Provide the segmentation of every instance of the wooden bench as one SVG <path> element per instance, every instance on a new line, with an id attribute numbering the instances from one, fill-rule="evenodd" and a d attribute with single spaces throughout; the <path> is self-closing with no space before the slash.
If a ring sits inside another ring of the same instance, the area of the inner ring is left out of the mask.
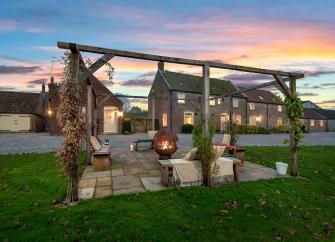
<path id="1" fill-rule="evenodd" d="M 109 170 L 110 162 L 110 158 L 111 146 L 107 145 L 103 145 L 100 151 L 94 151 L 92 155 L 93 155 L 93 159 L 94 171 L 104 171 Z"/>
<path id="2" fill-rule="evenodd" d="M 149 143 L 149 145 L 144 148 L 149 148 L 149 149 L 153 148 L 153 139 L 138 139 L 140 140 L 135 140 L 133 143 L 135 152 L 136 150 L 137 152 L 140 147 L 140 144 L 145 143 Z"/>

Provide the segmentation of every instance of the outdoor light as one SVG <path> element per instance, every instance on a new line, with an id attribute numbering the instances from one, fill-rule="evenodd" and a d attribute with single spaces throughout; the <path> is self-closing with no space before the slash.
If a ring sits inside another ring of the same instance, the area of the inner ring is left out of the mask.
<path id="1" fill-rule="evenodd" d="M 52 111 L 49 109 L 47 112 L 50 118 L 51 114 L 52 116 Z"/>
<path id="2" fill-rule="evenodd" d="M 123 111 L 119 111 L 118 113 L 119 117 L 123 117 Z"/>
<path id="3" fill-rule="evenodd" d="M 170 159 L 172 154 L 176 152 L 178 148 L 176 142 L 178 141 L 178 137 L 171 131 L 164 130 L 160 130 L 153 136 L 154 149 L 159 155 L 159 159 L 162 160 L 166 159 Z"/>
<path id="4" fill-rule="evenodd" d="M 261 121 L 261 116 L 257 116 L 259 117 L 256 117 L 256 121 L 259 122 Z"/>

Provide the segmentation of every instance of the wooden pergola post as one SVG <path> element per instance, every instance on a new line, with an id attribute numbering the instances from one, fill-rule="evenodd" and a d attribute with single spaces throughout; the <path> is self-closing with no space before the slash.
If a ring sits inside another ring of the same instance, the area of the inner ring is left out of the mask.
<path id="1" fill-rule="evenodd" d="M 87 87 L 87 100 L 86 119 L 86 164 L 89 165 L 91 164 L 92 148 L 90 140 L 90 138 L 92 134 L 92 98 L 93 94 L 92 89 L 92 85 L 88 84 Z"/>
<path id="2" fill-rule="evenodd" d="M 155 97 L 153 96 L 151 101 L 152 103 L 152 131 L 155 131 Z"/>
<path id="3" fill-rule="evenodd" d="M 291 155 L 290 159 L 291 165 L 291 175 L 294 176 L 298 176 L 297 161 L 297 141 L 295 138 L 295 133 L 294 135 L 295 129 L 295 122 L 292 120 L 290 120 L 290 147 Z M 292 78 L 290 78 L 290 84 L 291 100 L 294 100 L 296 97 L 297 96 L 296 91 L 296 79 Z"/>
<path id="4" fill-rule="evenodd" d="M 203 74 L 202 99 L 203 115 L 202 119 L 203 125 L 203 129 L 205 134 L 208 134 L 209 130 L 209 124 L 208 126 L 209 116 L 209 101 L 210 87 L 209 74 L 210 76 L 209 69 L 209 65 L 205 65 L 201 68 L 203 68 Z"/>
<path id="5" fill-rule="evenodd" d="M 77 161 L 78 157 L 78 154 L 75 154 L 75 155 L 72 161 L 71 160 L 70 169 L 70 200 L 71 202 L 80 200 L 79 199 L 78 192 L 78 165 Z M 70 65 L 71 67 L 71 77 L 74 82 L 79 82 L 79 52 L 74 49 L 71 49 Z M 77 85 L 78 87 L 76 90 L 76 95 L 80 96 L 79 95 L 79 85 Z"/>

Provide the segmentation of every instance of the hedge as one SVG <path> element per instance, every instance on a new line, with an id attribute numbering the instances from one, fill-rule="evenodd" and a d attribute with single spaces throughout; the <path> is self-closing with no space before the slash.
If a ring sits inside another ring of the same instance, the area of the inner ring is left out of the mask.
<path id="1" fill-rule="evenodd" d="M 193 129 L 194 129 L 194 125 L 190 124 L 183 124 L 181 130 L 182 128 L 182 133 L 192 133 Z"/>
<path id="2" fill-rule="evenodd" d="M 263 127 L 252 125 L 242 124 L 244 125 L 237 125 L 236 130 L 237 133 L 240 134 L 268 134 L 270 133 L 269 130 Z"/>
<path id="3" fill-rule="evenodd" d="M 290 131 L 290 129 L 288 125 L 276 125 L 272 127 L 271 131 L 274 133 L 289 133 Z"/>

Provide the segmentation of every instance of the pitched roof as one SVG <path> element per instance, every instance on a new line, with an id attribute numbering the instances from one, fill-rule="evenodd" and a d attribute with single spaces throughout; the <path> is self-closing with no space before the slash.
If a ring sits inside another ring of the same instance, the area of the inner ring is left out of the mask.
<path id="1" fill-rule="evenodd" d="M 245 92 L 244 92 L 247 96 L 248 97 L 248 101 L 253 102 L 267 103 L 276 104 L 283 104 L 283 102 L 275 95 L 271 92 L 270 91 L 257 89 L 258 90 L 252 90 Z"/>
<path id="2" fill-rule="evenodd" d="M 37 93 L 14 92 L 5 91 L 0 91 L 0 113 L 6 113 L 27 114 L 41 114 L 39 113 L 41 102 L 41 94 Z"/>
<path id="3" fill-rule="evenodd" d="M 311 119 L 322 120 L 326 120 L 327 118 L 319 113 L 313 109 L 308 108 L 304 108 L 304 119 Z"/>
<path id="4" fill-rule="evenodd" d="M 335 119 L 335 110 L 332 110 L 315 108 L 313 109 L 312 110 L 324 116 L 329 119 Z"/>
<path id="5" fill-rule="evenodd" d="M 181 73 L 166 71 L 162 71 L 158 70 L 156 74 L 155 78 L 162 78 L 166 81 L 168 85 L 171 90 L 185 92 L 202 93 L 202 77 Z M 210 78 L 210 95 L 228 95 L 233 92 L 239 90 L 237 87 L 233 85 L 230 81 L 213 78 Z M 240 93 L 232 96 L 245 97 L 242 93 Z"/>

